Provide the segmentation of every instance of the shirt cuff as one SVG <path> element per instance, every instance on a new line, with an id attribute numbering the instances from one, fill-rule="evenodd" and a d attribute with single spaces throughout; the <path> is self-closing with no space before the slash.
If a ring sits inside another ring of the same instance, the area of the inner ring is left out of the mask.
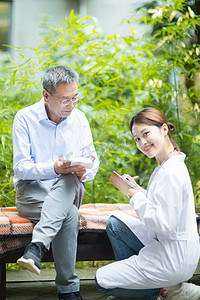
<path id="1" fill-rule="evenodd" d="M 132 196 L 129 202 L 132 207 L 134 207 L 134 206 L 138 199 L 140 202 L 141 200 L 144 196 L 144 194 L 141 190 L 140 192 L 138 192 Z"/>
<path id="2" fill-rule="evenodd" d="M 44 169 L 44 178 L 54 178 L 59 176 L 60 175 L 56 173 L 54 169 L 54 163 L 49 163 L 51 164 L 46 165 Z"/>

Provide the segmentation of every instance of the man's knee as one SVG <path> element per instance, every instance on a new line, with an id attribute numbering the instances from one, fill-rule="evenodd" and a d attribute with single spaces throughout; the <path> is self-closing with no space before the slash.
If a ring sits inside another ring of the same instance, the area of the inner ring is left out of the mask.
<path id="1" fill-rule="evenodd" d="M 64 182 L 68 185 L 69 183 L 69 185 L 76 184 L 78 180 L 77 176 L 74 174 L 70 173 L 68 174 L 61 174 L 58 178 L 56 183 L 60 182 L 58 181 L 62 181 Z"/>
<path id="2" fill-rule="evenodd" d="M 79 218 L 79 215 L 78 208 L 73 204 L 70 209 L 68 215 L 69 219 L 70 217 L 75 218 Z"/>
<path id="3" fill-rule="evenodd" d="M 69 210 L 68 215 L 67 213 L 66 224 L 67 222 L 69 226 L 70 224 L 73 229 L 73 227 L 77 227 L 79 224 L 79 217 L 80 219 L 79 213 L 77 207 L 73 204 L 71 208 Z"/>

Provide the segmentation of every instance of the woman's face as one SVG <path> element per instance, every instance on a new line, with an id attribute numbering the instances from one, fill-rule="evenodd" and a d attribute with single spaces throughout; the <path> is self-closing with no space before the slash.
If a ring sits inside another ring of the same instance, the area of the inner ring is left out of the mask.
<path id="1" fill-rule="evenodd" d="M 132 133 L 134 138 L 136 142 L 137 148 L 147 156 L 151 158 L 155 157 L 156 158 L 158 162 L 162 162 L 163 158 L 168 150 L 167 144 L 166 141 L 166 137 L 168 137 L 168 128 L 167 124 L 163 124 L 160 128 L 156 126 L 144 124 L 134 124 L 132 128 Z"/>

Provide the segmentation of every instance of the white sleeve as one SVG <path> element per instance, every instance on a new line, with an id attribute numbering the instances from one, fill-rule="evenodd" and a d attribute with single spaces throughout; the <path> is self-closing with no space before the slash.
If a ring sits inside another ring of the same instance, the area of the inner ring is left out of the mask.
<path id="1" fill-rule="evenodd" d="M 130 200 L 131 205 L 133 206 L 137 213 L 141 221 L 150 229 L 161 234 L 168 235 L 174 232 L 179 222 L 179 218 L 182 207 L 183 190 L 182 185 L 181 178 L 178 177 L 177 174 L 173 173 L 169 175 L 167 172 L 163 171 L 162 176 L 159 176 L 155 185 L 151 198 L 148 198 L 143 192 L 139 192 L 134 195 Z"/>
<path id="2" fill-rule="evenodd" d="M 31 155 L 31 151 L 30 138 L 27 126 L 25 121 L 22 115 L 17 114 L 14 120 L 13 127 L 13 165 L 15 175 L 20 179 L 25 180 L 33 180 L 46 179 L 54 177 L 58 177 L 54 170 L 54 166 L 53 163 L 35 163 Z"/>

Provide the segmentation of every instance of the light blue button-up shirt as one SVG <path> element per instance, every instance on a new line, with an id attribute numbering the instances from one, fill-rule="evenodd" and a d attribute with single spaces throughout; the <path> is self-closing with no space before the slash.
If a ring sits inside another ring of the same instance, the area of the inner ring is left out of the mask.
<path id="1" fill-rule="evenodd" d="M 47 115 L 44 103 L 44 99 L 42 97 L 41 101 L 28 107 L 22 109 L 16 114 L 13 125 L 13 148 L 14 174 L 15 172 L 14 181 L 15 184 L 19 179 L 26 180 L 39 180 L 50 179 L 59 176 L 54 169 L 54 162 L 60 157 L 72 152 L 74 157 L 88 157 L 88 145 L 94 156 L 96 156 L 92 169 L 88 169 L 86 175 L 86 180 L 90 180 L 93 179 L 98 169 L 99 163 L 93 143 L 92 135 L 88 121 L 84 113 L 79 110 L 74 108 L 70 116 L 64 118 L 57 124 L 50 120 Z"/>

